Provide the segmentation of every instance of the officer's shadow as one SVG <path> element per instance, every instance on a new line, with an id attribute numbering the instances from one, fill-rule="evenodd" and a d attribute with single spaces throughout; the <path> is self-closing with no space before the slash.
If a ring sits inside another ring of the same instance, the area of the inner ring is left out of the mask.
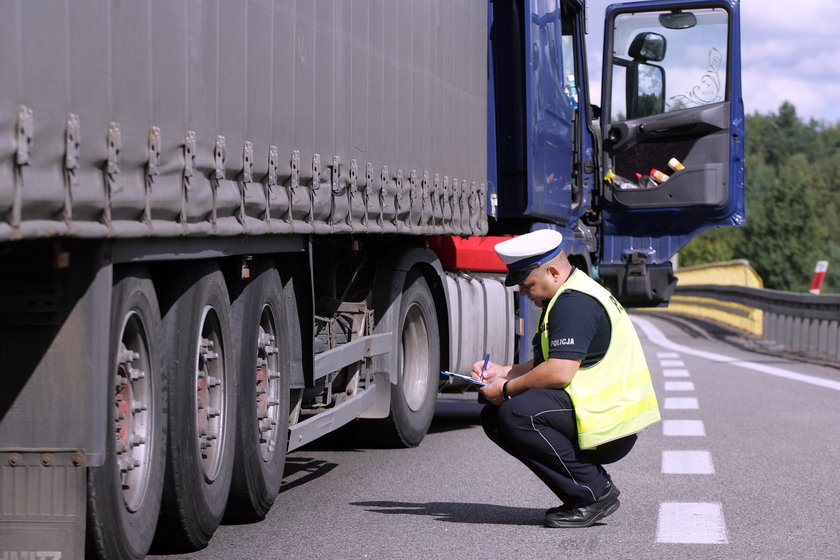
<path id="1" fill-rule="evenodd" d="M 458 523 L 510 525 L 542 525 L 545 509 L 516 507 L 488 504 L 441 502 L 416 503 L 391 501 L 364 501 L 350 503 L 352 505 L 366 508 L 366 511 L 387 514 L 402 514 L 423 515 L 432 517 L 439 521 Z"/>

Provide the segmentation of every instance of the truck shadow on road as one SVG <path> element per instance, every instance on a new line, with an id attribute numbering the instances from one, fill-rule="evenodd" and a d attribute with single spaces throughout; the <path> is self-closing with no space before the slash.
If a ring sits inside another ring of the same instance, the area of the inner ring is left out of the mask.
<path id="1" fill-rule="evenodd" d="M 462 394 L 442 394 L 438 395 L 434 418 L 430 427 L 428 433 L 441 433 L 464 429 L 469 429 L 480 424 L 480 412 L 484 405 L 477 402 L 477 392 Z"/>
<path id="2" fill-rule="evenodd" d="M 389 501 L 365 501 L 363 502 L 351 502 L 351 505 L 362 507 L 369 512 L 387 514 L 403 514 L 429 516 L 438 521 L 473 524 L 487 524 L 527 526 L 542 525 L 545 509 L 505 506 L 493 504 L 448 502 L 434 502 L 420 503 Z"/>
<path id="3" fill-rule="evenodd" d="M 298 449 L 298 451 L 327 451 L 362 452 L 367 449 L 385 449 L 394 447 L 394 443 L 389 440 L 383 441 L 376 433 L 383 428 L 377 425 L 378 420 L 355 420 L 349 424 L 341 427 Z M 434 417 L 427 433 L 434 434 L 470 429 L 480 426 L 480 411 L 484 405 L 477 402 L 477 393 L 466 394 L 442 394 L 438 396 Z"/>
<path id="4" fill-rule="evenodd" d="M 338 466 L 336 463 L 308 457 L 297 457 L 287 457 L 286 463 L 284 469 L 284 475 L 279 492 L 282 493 L 305 484 L 326 474 Z"/>

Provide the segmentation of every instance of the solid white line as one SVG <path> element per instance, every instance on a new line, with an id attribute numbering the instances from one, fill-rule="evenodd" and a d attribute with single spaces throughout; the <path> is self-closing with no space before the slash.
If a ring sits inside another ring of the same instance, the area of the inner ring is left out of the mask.
<path id="1" fill-rule="evenodd" d="M 706 436 L 704 425 L 702 420 L 662 420 L 663 434 L 665 436 Z"/>
<path id="2" fill-rule="evenodd" d="M 656 541 L 664 543 L 721 544 L 728 543 L 725 524 L 721 503 L 660 503 Z"/>
<path id="3" fill-rule="evenodd" d="M 670 341 L 652 322 L 644 318 L 633 316 L 632 320 L 652 342 L 662 347 L 704 358 L 716 362 L 729 363 L 735 366 L 779 377 L 840 391 L 840 381 L 836 381 L 809 375 L 798 373 L 783 369 L 747 361 L 740 360 L 715 353 L 698 350 Z"/>
<path id="4" fill-rule="evenodd" d="M 662 452 L 662 461 L 661 472 L 665 474 L 714 474 L 714 468 L 710 451 L 683 451 L 667 450 Z"/>
<path id="5" fill-rule="evenodd" d="M 663 369 L 662 373 L 664 377 L 689 377 L 689 371 L 685 369 Z"/>
<path id="6" fill-rule="evenodd" d="M 666 397 L 664 400 L 664 409 L 679 410 L 698 409 L 699 407 L 697 398 L 691 397 Z"/>
<path id="7" fill-rule="evenodd" d="M 693 382 L 689 381 L 667 381 L 663 384 L 666 391 L 691 391 L 695 390 Z"/>
<path id="8" fill-rule="evenodd" d="M 657 357 L 661 359 L 675 359 L 680 357 L 681 356 L 677 353 L 667 352 L 657 352 Z"/>
<path id="9" fill-rule="evenodd" d="M 684 362 L 681 360 L 662 360 L 660 363 L 661 367 L 676 367 L 680 368 L 685 366 Z"/>

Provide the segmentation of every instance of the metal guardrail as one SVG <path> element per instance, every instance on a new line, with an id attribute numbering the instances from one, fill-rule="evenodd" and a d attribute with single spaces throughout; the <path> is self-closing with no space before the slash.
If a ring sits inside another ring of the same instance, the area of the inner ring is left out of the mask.
<path id="1" fill-rule="evenodd" d="M 766 346 L 804 354 L 840 364 L 840 294 L 814 295 L 731 285 L 694 285 L 678 285 L 670 306 L 672 311 L 711 318 L 757 336 Z"/>

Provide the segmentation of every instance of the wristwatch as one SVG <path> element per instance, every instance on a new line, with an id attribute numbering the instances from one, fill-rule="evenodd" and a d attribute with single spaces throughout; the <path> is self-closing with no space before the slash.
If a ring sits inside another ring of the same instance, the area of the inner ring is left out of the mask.
<path id="1" fill-rule="evenodd" d="M 509 400 L 512 398 L 507 389 L 507 385 L 509 381 L 505 381 L 502 388 L 503 395 L 505 400 Z"/>

